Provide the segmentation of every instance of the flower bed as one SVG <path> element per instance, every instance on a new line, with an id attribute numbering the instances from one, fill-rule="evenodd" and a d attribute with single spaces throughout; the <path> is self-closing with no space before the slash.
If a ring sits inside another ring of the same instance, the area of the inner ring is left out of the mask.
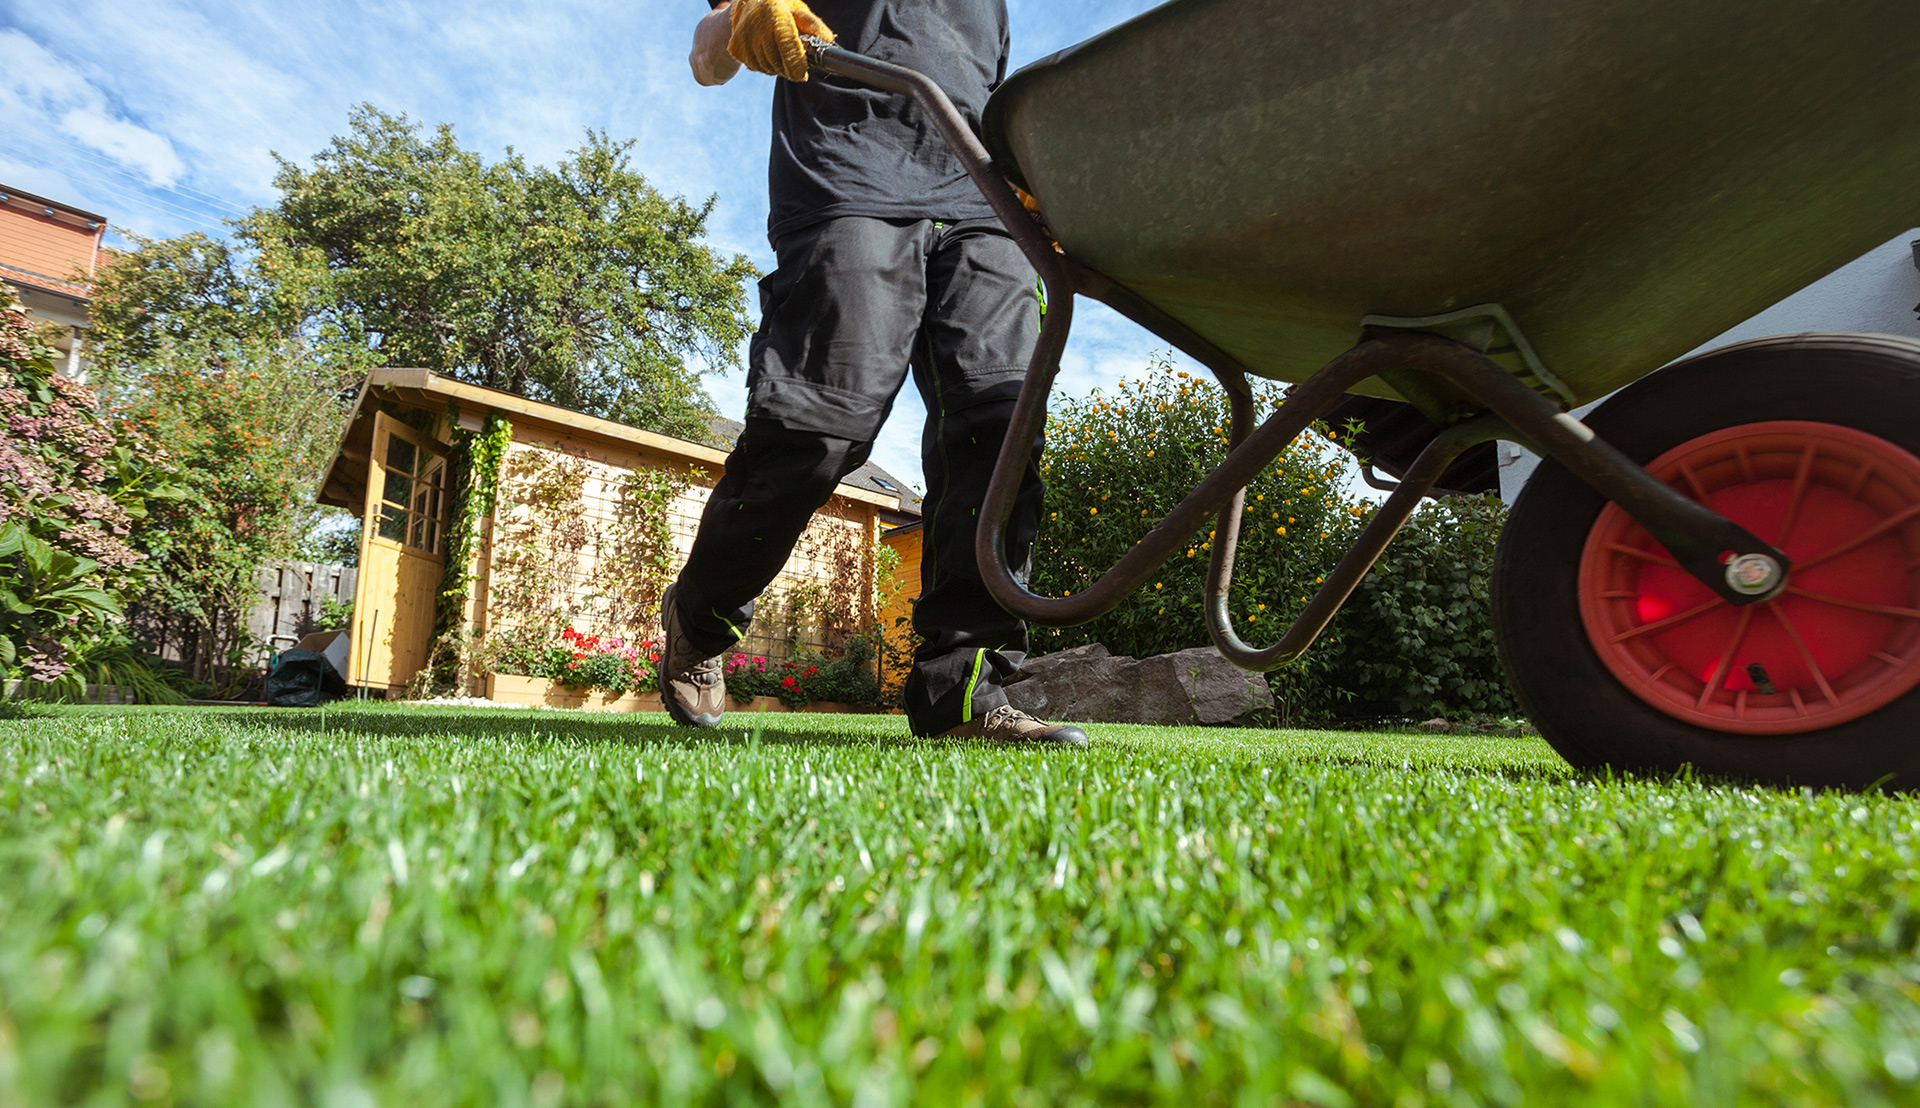
<path id="1" fill-rule="evenodd" d="M 501 703 L 541 707 L 574 708 L 600 712 L 650 712 L 665 711 L 658 692 L 611 694 L 600 691 L 571 689 L 549 679 L 501 674 L 488 674 L 484 693 L 488 699 Z M 729 704 L 728 712 L 776 712 L 799 711 L 822 713 L 873 713 L 885 710 L 872 706 L 813 700 L 794 708 L 771 696 L 756 696 Z"/>
<path id="2" fill-rule="evenodd" d="M 651 640 L 632 644 L 618 637 L 601 638 L 567 628 L 559 632 L 560 643 L 545 646 L 516 636 L 487 652 L 486 696 L 503 702 L 608 711 L 663 711 L 657 688 L 658 647 Z M 738 652 L 727 656 L 724 663 L 727 692 L 737 708 L 748 710 L 800 710 L 826 712 L 879 712 L 883 691 L 876 675 L 872 649 L 865 639 L 854 638 L 838 659 L 815 655 L 780 662 Z"/>
<path id="3" fill-rule="evenodd" d="M 883 691 L 878 680 L 872 646 L 864 637 L 850 638 L 840 657 L 831 659 L 816 655 L 774 662 L 765 657 L 736 653 L 726 656 L 724 663 L 727 691 L 733 699 L 744 702 L 759 697 L 773 697 L 793 708 L 815 702 L 878 704 L 883 700 Z"/>

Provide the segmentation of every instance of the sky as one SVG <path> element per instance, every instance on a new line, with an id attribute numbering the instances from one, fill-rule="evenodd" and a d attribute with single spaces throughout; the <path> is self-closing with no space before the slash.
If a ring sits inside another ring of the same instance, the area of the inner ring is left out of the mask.
<path id="1" fill-rule="evenodd" d="M 587 128 L 636 141 L 634 164 L 662 191 L 695 200 L 716 197 L 708 243 L 726 253 L 744 253 L 765 271 L 774 262 L 764 234 L 771 78 L 745 73 L 718 89 L 695 86 L 686 62 L 693 26 L 707 6 L 699 0 L 548 0 L 542 4 L 319 1 L 261 4 L 205 0 L 68 0 L 55 4 L 0 0 L 0 182 L 107 216 L 111 227 L 151 236 L 222 230 L 222 221 L 275 201 L 273 153 L 304 163 L 346 127 L 349 108 L 363 101 L 427 124 L 450 123 L 464 146 L 495 158 L 510 147 L 539 164 L 552 164 L 578 145 Z M 1140 373 L 1163 344 L 1097 304 L 1082 303 L 1055 394 L 1080 395 Z M 1155 0 L 1009 0 L 1015 67 L 1099 32 L 1152 6 Z M 917 487 L 922 485 L 918 440 L 924 413 L 914 389 L 906 388 L 875 450 L 875 461 Z M 738 418 L 745 408 L 744 369 L 705 378 L 721 413 Z"/>

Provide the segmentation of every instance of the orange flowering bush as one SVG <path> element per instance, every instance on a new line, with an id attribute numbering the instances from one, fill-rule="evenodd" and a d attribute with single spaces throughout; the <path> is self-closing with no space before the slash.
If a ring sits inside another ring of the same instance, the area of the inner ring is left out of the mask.
<path id="1" fill-rule="evenodd" d="M 1042 472 L 1048 488 L 1032 578 L 1037 591 L 1056 596 L 1082 591 L 1109 568 L 1209 474 L 1227 453 L 1228 415 L 1225 394 L 1212 380 L 1187 374 L 1162 357 L 1140 379 L 1122 382 L 1116 390 L 1062 403 L 1049 422 Z M 1230 600 L 1236 628 L 1247 641 L 1261 646 L 1281 634 L 1347 545 L 1365 509 L 1347 490 L 1352 465 L 1323 435 L 1304 434 L 1248 488 Z M 1078 628 L 1034 630 L 1036 653 L 1099 641 L 1118 654 L 1146 656 L 1208 644 L 1203 612 L 1205 571 L 1215 536 L 1211 519 L 1146 584 L 1113 612 Z M 1265 415 L 1281 402 L 1281 387 L 1263 382 L 1255 385 L 1257 411 Z"/>
<path id="2" fill-rule="evenodd" d="M 1397 716 L 1504 714 L 1514 708 L 1494 653 L 1486 581 L 1503 510 L 1496 500 L 1426 505 L 1305 657 L 1268 675 L 1282 718 L 1300 721 Z M 1089 587 L 1207 476 L 1226 455 L 1229 421 L 1225 395 L 1214 381 L 1182 372 L 1163 357 L 1139 380 L 1122 382 L 1114 392 L 1061 403 L 1049 422 L 1042 472 L 1048 486 L 1031 583 L 1045 595 L 1066 596 Z M 1374 506 L 1353 494 L 1353 464 L 1317 427 L 1294 442 L 1247 490 L 1230 598 L 1233 626 L 1255 647 L 1269 645 L 1286 631 L 1370 517 Z M 1080 627 L 1033 630 L 1036 654 L 1100 641 L 1116 653 L 1141 657 L 1210 644 L 1204 621 L 1205 572 L 1216 535 L 1210 519 L 1138 590 L 1113 611 Z M 1256 410 L 1263 419 L 1284 399 L 1282 386 L 1256 383 Z"/>

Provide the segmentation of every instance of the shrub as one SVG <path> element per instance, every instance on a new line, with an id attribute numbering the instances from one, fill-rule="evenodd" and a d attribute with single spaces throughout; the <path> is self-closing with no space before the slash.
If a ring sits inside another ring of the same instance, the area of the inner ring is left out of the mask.
<path id="1" fill-rule="evenodd" d="M 881 706 L 885 697 L 872 642 L 864 635 L 848 639 L 837 657 L 808 652 L 777 663 L 765 657 L 738 653 L 727 655 L 723 662 L 727 693 L 742 704 L 760 696 L 774 696 L 792 708 L 815 702 L 831 702 Z"/>
<path id="2" fill-rule="evenodd" d="M 1226 453 L 1228 415 L 1225 396 L 1215 384 L 1184 374 L 1162 357 L 1141 381 L 1121 382 L 1115 395 L 1065 401 L 1048 426 L 1048 452 L 1041 469 L 1048 486 L 1033 575 L 1035 590 L 1047 595 L 1068 595 L 1086 588 L 1209 474 Z M 1311 434 L 1298 440 L 1248 488 L 1231 595 L 1236 626 L 1243 637 L 1259 646 L 1283 632 L 1348 542 L 1362 508 L 1346 490 L 1350 470 L 1343 454 Z M 1210 521 L 1134 594 L 1109 614 L 1075 628 L 1032 630 L 1036 654 L 1097 642 L 1120 654 L 1143 657 L 1208 644 L 1202 607 L 1206 567 L 1214 536 Z M 1277 385 L 1255 385 L 1258 410 L 1270 412 L 1282 396 Z"/>
<path id="3" fill-rule="evenodd" d="M 537 624 L 511 628 L 486 636 L 474 650 L 475 663 L 488 672 L 548 679 L 575 690 L 598 690 L 616 695 L 655 690 L 658 653 L 653 642 L 630 643 L 619 637 L 602 638 L 565 627 L 556 632 L 549 627 Z"/>
<path id="4" fill-rule="evenodd" d="M 105 413 L 93 391 L 55 372 L 51 351 L 34 339 L 28 318 L 8 286 L 0 285 L 0 407 L 7 431 L 0 439 L 0 675 L 21 674 L 46 684 L 64 676 L 79 653 L 112 641 L 129 596 L 153 578 L 149 547 L 133 530 L 154 503 L 178 495 L 171 466 L 142 433 Z"/>
<path id="5" fill-rule="evenodd" d="M 1326 642 L 1316 646 L 1323 669 L 1339 679 L 1295 690 L 1297 714 L 1307 718 L 1343 718 L 1507 716 L 1519 711 L 1497 656 L 1489 602 L 1494 547 L 1507 510 L 1497 496 L 1448 498 L 1422 505 L 1337 616 Z"/>
<path id="6" fill-rule="evenodd" d="M 1487 584 L 1503 509 L 1496 498 L 1431 502 L 1418 512 L 1307 655 L 1268 676 L 1283 720 L 1301 722 L 1408 716 L 1506 714 L 1516 709 L 1494 654 Z M 1036 592 L 1059 596 L 1084 590 L 1196 486 L 1225 456 L 1228 412 L 1225 395 L 1214 383 L 1179 372 L 1162 357 L 1140 381 L 1122 382 L 1114 394 L 1065 401 L 1048 424 L 1048 452 L 1041 469 L 1048 485 L 1032 580 Z M 1317 430 L 1302 436 L 1248 488 L 1230 598 L 1237 632 L 1254 646 L 1267 646 L 1286 631 L 1375 508 L 1351 496 L 1352 463 Z M 1036 654 L 1100 641 L 1117 654 L 1143 657 L 1209 644 L 1203 610 L 1206 566 L 1214 537 L 1211 522 L 1116 610 L 1076 628 L 1032 630 Z M 1255 384 L 1257 411 L 1268 413 L 1284 398 L 1278 385 Z"/>
<path id="7" fill-rule="evenodd" d="M 867 636 L 848 638 L 837 657 L 814 656 L 806 661 L 807 672 L 796 683 L 808 701 L 819 701 L 871 705 L 881 703 L 883 692 L 874 644 Z"/>

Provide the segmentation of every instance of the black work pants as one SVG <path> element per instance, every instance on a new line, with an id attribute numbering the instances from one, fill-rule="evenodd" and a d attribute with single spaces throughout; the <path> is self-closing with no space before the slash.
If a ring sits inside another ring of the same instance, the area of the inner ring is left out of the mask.
<path id="1" fill-rule="evenodd" d="M 1034 272 L 996 221 L 900 221 L 847 217 L 799 229 L 776 240 L 777 269 L 760 283 L 763 320 L 751 346 L 747 424 L 707 505 L 676 595 L 685 627 L 699 646 L 718 654 L 746 634 L 755 600 L 781 569 L 812 516 L 831 496 L 838 481 L 864 463 L 909 369 L 929 412 L 921 446 L 926 480 L 921 591 L 913 627 L 922 639 L 906 689 L 906 709 L 915 734 L 937 734 L 1006 702 L 999 683 L 1023 661 L 1028 645 L 1025 624 L 1003 610 L 986 591 L 974 557 L 974 536 L 985 493 L 1038 332 L 1039 308 Z M 1036 442 L 1008 529 L 1007 560 L 1023 578 L 1037 529 L 1042 495 Z"/>

